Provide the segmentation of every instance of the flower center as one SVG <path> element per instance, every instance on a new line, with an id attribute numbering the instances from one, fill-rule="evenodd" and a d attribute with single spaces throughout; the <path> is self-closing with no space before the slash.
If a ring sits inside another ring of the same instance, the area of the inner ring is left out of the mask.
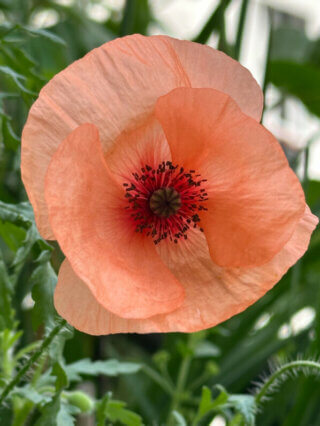
<path id="1" fill-rule="evenodd" d="M 165 187 L 156 190 L 153 192 L 149 200 L 149 205 L 151 210 L 154 214 L 158 216 L 167 218 L 175 214 L 179 209 L 181 205 L 181 197 L 179 193 L 175 189 L 171 187 Z"/>
<path id="2" fill-rule="evenodd" d="M 122 185 L 125 187 L 125 196 L 128 201 L 126 208 L 130 219 L 133 223 L 136 231 L 152 237 L 155 244 L 167 238 L 171 241 L 177 243 L 180 237 L 187 239 L 187 232 L 191 227 L 195 228 L 199 226 L 200 218 L 198 212 L 208 209 L 202 204 L 208 200 L 206 190 L 203 186 L 207 179 L 201 179 L 200 174 L 196 174 L 195 170 L 184 171 L 184 168 L 177 165 L 173 165 L 171 161 L 161 162 L 157 168 L 146 165 L 137 172 L 132 173 L 132 177 Z M 203 231 L 201 227 L 198 228 Z"/>

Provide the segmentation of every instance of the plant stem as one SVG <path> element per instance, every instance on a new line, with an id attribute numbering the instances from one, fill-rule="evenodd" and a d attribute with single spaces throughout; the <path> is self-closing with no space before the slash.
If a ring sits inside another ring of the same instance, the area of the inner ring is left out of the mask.
<path id="1" fill-rule="evenodd" d="M 239 60 L 240 55 L 240 51 L 243 37 L 246 16 L 249 2 L 249 0 L 242 0 L 242 3 L 240 12 L 239 21 L 236 38 L 234 50 L 234 55 L 235 59 Z"/>
<path id="2" fill-rule="evenodd" d="M 204 372 L 204 373 L 197 378 L 190 384 L 189 388 L 190 390 L 194 390 L 201 386 L 208 380 L 212 377 L 212 373 L 207 371 Z"/>
<path id="3" fill-rule="evenodd" d="M 26 424 L 27 419 L 34 407 L 34 403 L 30 401 L 27 400 L 23 402 L 22 406 L 19 410 L 15 409 L 14 411 L 14 415 L 13 419 L 12 426 L 22 426 Z"/>
<path id="4" fill-rule="evenodd" d="M 189 371 L 190 365 L 192 360 L 192 356 L 190 355 L 186 355 L 181 363 L 177 379 L 176 388 L 174 391 L 173 396 L 172 402 L 169 413 L 168 418 L 168 424 L 173 411 L 178 410 L 180 402 L 183 396 L 183 392 L 185 387 Z"/>
<path id="5" fill-rule="evenodd" d="M 119 36 L 124 36 L 132 33 L 134 22 L 134 13 L 136 6 L 136 0 L 126 0 L 125 6 L 124 6 L 122 22 L 121 23 L 119 32 Z"/>
<path id="6" fill-rule="evenodd" d="M 265 114 L 266 104 L 266 93 L 269 82 L 270 67 L 270 63 L 271 47 L 273 42 L 272 37 L 273 39 L 273 22 L 274 18 L 273 15 L 273 11 L 268 9 L 269 19 L 270 24 L 269 27 L 269 36 L 266 55 L 266 61 L 264 79 L 262 90 L 263 90 L 264 100 L 264 104 L 261 121 L 263 120 L 264 112 Z"/>
<path id="7" fill-rule="evenodd" d="M 16 376 L 12 378 L 10 382 L 6 385 L 2 392 L 0 396 L 0 406 L 7 396 L 15 386 L 19 383 L 22 378 L 31 367 L 38 359 L 46 349 L 51 343 L 55 337 L 63 328 L 67 323 L 65 320 L 60 321 L 51 331 L 45 339 L 43 340 L 41 345 L 38 350 L 34 352 L 34 353 L 16 375 Z"/>
<path id="8" fill-rule="evenodd" d="M 170 383 L 160 375 L 157 371 L 146 365 L 144 365 L 142 369 L 146 375 L 150 378 L 156 383 L 164 390 L 170 395 L 174 395 L 174 390 Z"/>
<path id="9" fill-rule="evenodd" d="M 219 29 L 220 21 L 223 16 L 225 11 L 229 4 L 231 0 L 222 0 L 218 5 L 200 32 L 194 39 L 193 41 L 203 44 L 207 42 L 213 31 Z"/>
<path id="10" fill-rule="evenodd" d="M 270 388 L 279 377 L 284 373 L 288 371 L 297 369 L 306 368 L 310 368 L 315 369 L 320 371 L 320 363 L 314 361 L 308 360 L 296 360 L 298 361 L 293 361 L 283 365 L 269 377 L 258 392 L 255 397 L 256 403 L 258 405 L 260 404 L 264 396 L 268 394 Z"/>

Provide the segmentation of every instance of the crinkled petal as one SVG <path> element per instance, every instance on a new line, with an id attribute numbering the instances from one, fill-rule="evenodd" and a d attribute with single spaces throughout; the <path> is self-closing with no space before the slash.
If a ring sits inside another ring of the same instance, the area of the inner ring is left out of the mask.
<path id="1" fill-rule="evenodd" d="M 129 225 L 124 207 L 126 203 L 124 190 L 112 178 L 103 157 L 103 153 L 96 127 L 90 124 L 84 124 L 71 133 L 62 143 L 52 158 L 46 177 L 46 201 L 48 206 L 50 222 L 55 236 L 77 275 L 83 280 L 99 303 L 112 312 L 122 317 L 139 318 L 146 318 L 153 315 L 174 310 L 182 303 L 184 296 L 183 287 L 163 263 L 157 254 L 152 240 L 133 232 Z M 78 304 L 77 309 L 82 310 L 82 306 Z"/>
<path id="2" fill-rule="evenodd" d="M 173 39 L 173 38 L 166 37 L 173 47 L 181 66 L 185 71 L 188 76 L 190 82 L 190 86 L 194 88 L 213 88 L 223 92 L 231 96 L 238 104 L 242 111 L 256 120 L 260 122 L 263 106 L 263 93 L 260 87 L 248 69 L 244 67 L 236 61 L 224 53 L 204 45 L 192 42 Z"/>
<path id="3" fill-rule="evenodd" d="M 157 168 L 160 163 L 171 160 L 171 152 L 162 128 L 159 123 L 154 117 L 150 117 L 144 125 L 130 131 L 125 131 L 117 138 L 113 147 L 105 156 L 105 160 L 115 179 L 122 185 L 123 183 L 133 179 L 132 173 L 141 173 L 141 169 L 146 167 L 146 165 Z"/>
<path id="4" fill-rule="evenodd" d="M 69 263 L 65 261 L 60 269 L 58 283 L 55 293 L 55 306 L 60 315 L 79 330 L 94 335 L 135 332 L 142 333 L 179 331 L 184 332 L 192 332 L 211 327 L 242 311 L 264 295 L 287 271 L 305 252 L 309 244 L 310 236 L 318 221 L 316 217 L 311 214 L 307 206 L 304 215 L 300 220 L 290 240 L 278 254 L 267 264 L 247 270 L 235 268 L 225 270 L 213 264 L 209 255 L 205 239 L 195 230 L 196 236 L 188 250 L 181 249 L 179 245 L 162 247 L 162 254 L 167 263 L 173 265 L 172 270 L 184 285 L 186 289 L 186 298 L 180 308 L 169 314 L 159 315 L 143 320 L 124 319 L 109 312 L 100 305 L 93 296 L 86 285 L 75 275 Z M 166 251 L 168 247 L 174 248 L 175 252 Z"/>
<path id="5" fill-rule="evenodd" d="M 196 170 L 207 180 L 206 187 L 208 193 L 207 212 L 199 213 L 213 261 L 221 266 L 238 267 L 244 266 L 249 267 L 264 264 L 274 257 L 291 237 L 298 221 L 302 217 L 305 206 L 304 194 L 298 179 L 289 166 L 286 158 L 279 144 L 269 131 L 253 119 L 244 114 L 230 96 L 213 89 L 201 89 L 179 88 L 160 98 L 157 103 L 155 112 L 165 132 L 174 163 Z"/>
<path id="6" fill-rule="evenodd" d="M 21 165 L 22 177 L 30 200 L 33 206 L 38 227 L 43 238 L 54 239 L 48 220 L 48 213 L 44 195 L 44 183 L 46 172 L 52 156 L 60 144 L 72 130 L 82 123 L 90 122 L 96 125 L 100 132 L 104 153 L 112 146 L 116 138 L 124 131 L 140 126 L 152 112 L 157 98 L 175 88 L 193 85 L 197 87 L 212 87 L 225 91 L 231 95 L 246 113 L 258 119 L 262 104 L 261 91 L 248 71 L 229 57 L 211 48 L 162 36 L 145 37 L 140 35 L 134 35 L 111 41 L 92 51 L 83 58 L 75 62 L 54 77 L 41 91 L 38 99 L 31 108 L 22 136 L 22 155 Z"/>

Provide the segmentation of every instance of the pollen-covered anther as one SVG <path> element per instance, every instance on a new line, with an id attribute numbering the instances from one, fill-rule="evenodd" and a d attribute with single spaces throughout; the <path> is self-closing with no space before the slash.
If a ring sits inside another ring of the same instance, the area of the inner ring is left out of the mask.
<path id="1" fill-rule="evenodd" d="M 132 221 L 135 227 L 135 231 L 152 237 L 155 244 L 165 239 L 172 241 L 177 243 L 179 238 L 187 239 L 187 231 L 191 228 L 199 227 L 201 232 L 199 211 L 208 210 L 203 203 L 208 200 L 208 195 L 203 185 L 207 181 L 193 170 L 185 171 L 184 168 L 177 165 L 173 165 L 171 161 L 159 163 L 159 167 L 152 167 L 147 164 L 141 168 L 139 172 L 135 171 L 129 181 L 123 184 L 125 188 L 125 196 L 128 200 L 128 204 L 126 208 L 129 217 Z"/>
<path id="2" fill-rule="evenodd" d="M 176 213 L 179 209 L 181 205 L 181 197 L 179 193 L 175 189 L 171 187 L 165 187 L 156 190 L 152 194 L 149 201 L 149 205 L 152 212 L 158 216 L 167 218 L 171 216 Z"/>

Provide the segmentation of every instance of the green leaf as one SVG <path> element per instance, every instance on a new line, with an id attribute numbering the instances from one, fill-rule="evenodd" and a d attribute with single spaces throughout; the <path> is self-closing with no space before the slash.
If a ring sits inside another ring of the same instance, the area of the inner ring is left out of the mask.
<path id="1" fill-rule="evenodd" d="M 106 413 L 108 418 L 112 421 L 119 421 L 123 424 L 127 426 L 139 426 L 143 425 L 141 416 L 126 408 L 126 404 L 124 402 L 113 400 L 108 402 Z"/>
<path id="2" fill-rule="evenodd" d="M 173 417 L 175 421 L 175 425 L 178 426 L 187 426 L 187 423 L 183 416 L 177 411 L 173 411 L 172 414 Z"/>
<path id="3" fill-rule="evenodd" d="M 57 276 L 49 262 L 46 262 L 39 265 L 32 274 L 30 280 L 32 284 L 32 297 L 35 303 L 32 313 L 32 320 L 34 329 L 36 329 L 43 324 L 48 328 L 54 324 L 56 313 L 53 302 L 53 297 L 54 291 L 57 281 Z"/>
<path id="4" fill-rule="evenodd" d="M 2 220 L 14 223 L 20 226 L 22 224 L 27 227 L 31 225 L 34 221 L 34 216 L 32 208 L 29 202 L 23 202 L 16 204 L 10 204 L 0 201 L 0 217 Z"/>
<path id="5" fill-rule="evenodd" d="M 28 385 L 21 387 L 15 387 L 13 391 L 12 392 L 12 396 L 16 395 L 22 397 L 22 398 L 32 402 L 37 405 L 47 403 L 52 399 L 48 396 L 44 395 L 40 393 L 36 390 L 29 384 Z"/>
<path id="6" fill-rule="evenodd" d="M 14 320 L 14 311 L 11 304 L 12 301 L 13 287 L 9 277 L 7 271 L 5 264 L 2 258 L 2 254 L 0 250 L 0 330 L 3 330 L 7 328 L 13 328 Z"/>
<path id="7" fill-rule="evenodd" d="M 213 405 L 211 391 L 207 386 L 203 386 L 202 391 L 200 403 L 198 411 L 198 415 L 201 417 L 205 415 L 207 412 L 212 410 L 212 403 Z"/>
<path id="8" fill-rule="evenodd" d="M 212 404 L 213 408 L 216 408 L 222 406 L 227 403 L 228 399 L 228 394 L 224 388 L 224 387 L 220 385 L 216 385 L 215 388 L 219 390 L 220 393 L 219 394 L 214 400 Z"/>
<path id="9" fill-rule="evenodd" d="M 39 266 L 32 275 L 31 279 L 37 280 L 32 291 L 32 296 L 35 302 L 32 314 L 32 318 L 34 329 L 44 324 L 45 328 L 45 335 L 48 335 L 56 325 L 56 321 L 59 317 L 56 313 L 53 303 L 53 296 L 54 286 L 56 282 L 56 276 L 49 262 L 46 263 Z M 54 344 L 50 345 L 48 350 L 51 360 L 61 362 L 64 347 L 66 340 L 71 339 L 73 336 L 74 330 L 72 326 L 66 324 L 55 338 Z"/>
<path id="10" fill-rule="evenodd" d="M 49 347 L 49 354 L 52 361 L 57 360 L 61 361 L 63 358 L 63 351 L 66 340 L 68 340 L 72 338 L 74 334 L 74 330 L 73 327 L 67 324 L 59 333 L 55 338 L 54 344 Z M 48 327 L 47 334 L 49 333 L 54 325 L 53 323 L 53 325 Z"/>
<path id="11" fill-rule="evenodd" d="M 43 29 L 35 28 L 28 26 L 24 25 L 26 26 L 20 26 L 18 27 L 25 31 L 29 34 L 33 36 L 39 36 L 47 39 L 54 43 L 65 47 L 66 45 L 65 41 L 60 37 L 53 33 L 47 30 Z"/>
<path id="12" fill-rule="evenodd" d="M 126 408 L 126 403 L 121 401 L 111 399 L 111 395 L 107 394 L 97 405 L 97 414 L 98 426 L 105 424 L 105 418 L 113 422 L 119 422 L 124 425 L 129 426 L 141 426 L 143 425 L 141 416 Z"/>
<path id="13" fill-rule="evenodd" d="M 53 302 L 54 291 L 57 281 L 57 276 L 51 265 L 50 261 L 46 259 L 47 252 L 46 249 L 38 259 L 39 266 L 34 270 L 30 278 L 32 286 L 32 297 L 35 303 L 32 312 L 32 323 L 35 330 L 41 325 L 45 325 L 46 334 L 50 333 L 55 324 L 57 318 L 57 314 Z M 73 337 L 73 328 L 67 324 L 56 337 L 53 345 L 49 346 L 49 353 L 51 360 L 56 361 L 54 360 L 60 361 L 62 358 L 62 354 L 65 343 L 65 341 Z"/>
<path id="14" fill-rule="evenodd" d="M 14 224 L 25 229 L 26 229 L 26 236 L 23 242 L 17 251 L 11 267 L 13 271 L 11 275 L 11 279 L 13 283 L 16 281 L 23 266 L 30 252 L 36 243 L 41 251 L 49 252 L 53 249 L 47 242 L 42 239 L 35 225 L 33 211 L 29 203 L 25 202 L 17 204 L 8 204 L 0 201 L 0 219 Z"/>
<path id="15" fill-rule="evenodd" d="M 214 400 L 212 397 L 212 393 L 210 389 L 206 386 L 202 386 L 202 393 L 198 410 L 194 422 L 196 424 L 205 418 L 214 410 L 221 409 L 227 404 L 229 395 L 222 386 L 218 385 L 214 387 L 219 390 L 219 394 Z"/>
<path id="16" fill-rule="evenodd" d="M 41 415 L 35 424 L 35 426 L 73 426 L 75 423 L 74 415 L 80 412 L 80 410 L 73 406 L 68 405 L 63 403 L 60 398 L 60 394 L 57 394 L 52 401 L 45 405 L 41 411 L 42 413 Z"/>
<path id="17" fill-rule="evenodd" d="M 68 387 L 69 383 L 67 375 L 64 369 L 61 364 L 57 361 L 53 364 L 52 371 L 52 375 L 56 377 L 55 387 L 57 392 L 61 391 L 64 388 Z"/>
<path id="18" fill-rule="evenodd" d="M 42 413 L 41 415 L 35 424 L 35 426 L 57 426 L 57 421 L 56 421 L 60 408 L 60 396 L 59 394 L 55 396 L 53 400 L 45 405 L 41 411 Z"/>
<path id="19" fill-rule="evenodd" d="M 83 359 L 72 364 L 65 366 L 65 370 L 67 374 L 70 381 L 81 381 L 81 375 L 98 376 L 96 375 L 117 376 L 123 374 L 133 374 L 137 372 L 141 369 L 142 365 L 137 363 L 125 362 L 119 362 L 118 360 L 96 361 L 94 362 L 89 359 Z"/>
<path id="20" fill-rule="evenodd" d="M 35 341 L 27 345 L 22 347 L 16 354 L 13 359 L 17 362 L 26 355 L 35 350 L 40 346 L 41 342 L 40 340 L 36 341 Z"/>
<path id="21" fill-rule="evenodd" d="M 17 151 L 17 150 L 20 145 L 20 139 L 15 133 L 12 128 L 11 124 L 8 118 L 7 117 L 2 115 L 2 120 L 1 118 L 2 124 L 1 123 L 2 130 L 3 142 L 6 148 L 11 150 L 13 151 Z"/>
<path id="22" fill-rule="evenodd" d="M 209 341 L 202 341 L 197 344 L 197 345 L 195 349 L 194 354 L 196 358 L 215 357 L 219 356 L 221 352 L 218 346 L 217 346 Z"/>
<path id="23" fill-rule="evenodd" d="M 77 407 L 70 405 L 61 402 L 59 411 L 57 417 L 57 426 L 71 426 L 75 425 L 75 420 L 74 416 L 80 413 L 80 411 Z"/>
<path id="24" fill-rule="evenodd" d="M 25 76 L 19 73 L 18 73 L 11 68 L 7 66 L 0 65 L 0 73 L 3 74 L 8 77 L 14 82 L 15 86 L 21 90 L 23 92 L 29 95 L 36 95 L 36 94 L 25 87 L 21 80 L 23 81 L 27 80 Z"/>
<path id="25" fill-rule="evenodd" d="M 308 181 L 308 185 L 306 193 L 306 200 L 308 205 L 316 211 L 320 211 L 320 181 L 313 180 L 309 180 L 311 181 Z"/>
<path id="26" fill-rule="evenodd" d="M 275 60 L 270 62 L 269 81 L 286 93 L 298 98 L 313 114 L 320 116 L 320 68 L 311 64 L 303 64 L 290 61 L 280 60 Z"/>
<path id="27" fill-rule="evenodd" d="M 52 251 L 52 246 L 44 240 L 43 240 L 38 231 L 35 225 L 34 218 L 34 214 L 31 206 L 29 202 L 23 202 L 16 204 L 11 204 L 0 201 L 0 219 L 14 224 L 20 227 L 21 226 L 27 229 L 31 228 L 27 237 L 26 242 L 29 243 L 31 239 L 38 243 L 42 250 Z"/>
<path id="28" fill-rule="evenodd" d="M 36 242 L 39 236 L 38 232 L 35 226 L 31 225 L 27 230 L 25 238 L 22 245 L 19 248 L 16 253 L 16 255 L 11 266 L 18 269 L 19 268 L 23 265 L 33 246 Z"/>
<path id="29" fill-rule="evenodd" d="M 253 426 L 255 423 L 255 418 L 256 412 L 257 410 L 255 401 L 255 397 L 251 395 L 242 395 L 232 394 L 234 395 L 229 395 L 228 401 L 234 408 L 234 409 L 242 414 L 245 420 L 245 423 L 249 426 Z"/>
<path id="30" fill-rule="evenodd" d="M 246 426 L 245 422 L 244 424 L 244 419 L 242 414 L 241 413 L 237 413 L 231 420 L 228 424 L 228 426 Z"/>
<path id="31" fill-rule="evenodd" d="M 0 220 L 0 236 L 12 252 L 16 253 L 19 248 L 23 243 L 26 237 L 26 230 L 9 222 L 4 222 Z"/>

